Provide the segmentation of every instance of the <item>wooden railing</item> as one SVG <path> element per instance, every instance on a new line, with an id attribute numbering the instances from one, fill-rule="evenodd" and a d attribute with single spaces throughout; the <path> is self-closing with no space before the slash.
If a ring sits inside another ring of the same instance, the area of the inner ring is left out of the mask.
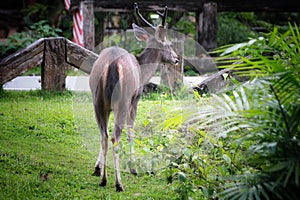
<path id="1" fill-rule="evenodd" d="M 92 68 L 94 61 L 97 59 L 98 55 L 93 52 L 82 47 L 63 37 L 57 37 L 53 38 L 42 38 L 23 49 L 7 57 L 0 62 L 0 86 L 33 68 L 41 64 L 41 75 L 42 79 L 41 81 L 42 89 L 61 91 L 65 90 L 66 67 L 67 63 L 89 74 Z"/>
<path id="2" fill-rule="evenodd" d="M 23 49 L 7 57 L 0 62 L 0 86 L 33 68 L 41 64 L 41 83 L 42 89 L 47 90 L 64 91 L 66 87 L 66 66 L 68 64 L 85 72 L 90 75 L 93 64 L 98 57 L 98 55 L 91 51 L 82 47 L 63 37 L 57 37 L 53 38 L 42 38 Z M 214 85 L 215 88 L 219 84 L 224 85 L 224 81 L 220 81 L 220 76 L 225 73 L 229 73 L 229 69 L 226 69 L 212 74 L 197 86 L 204 87 L 208 85 Z M 217 68 L 207 66 L 214 63 L 213 62 L 205 63 L 203 66 L 203 59 L 199 58 L 186 58 L 186 61 L 191 64 L 200 72 L 205 73 L 209 69 L 217 70 Z M 180 69 L 172 73 L 168 71 L 167 82 L 168 84 L 172 79 L 174 83 L 173 83 L 168 86 L 172 88 L 178 78 L 178 74 L 183 75 L 183 66 L 181 65 Z M 213 82 L 221 82 L 217 84 Z"/>

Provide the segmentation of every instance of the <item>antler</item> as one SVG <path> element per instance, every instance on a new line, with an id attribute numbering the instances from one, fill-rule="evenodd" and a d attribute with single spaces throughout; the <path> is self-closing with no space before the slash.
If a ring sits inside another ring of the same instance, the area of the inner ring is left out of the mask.
<path id="1" fill-rule="evenodd" d="M 136 13 L 143 22 L 147 25 L 152 28 L 156 28 L 142 16 L 139 11 L 138 4 L 136 2 L 134 3 L 135 11 Z"/>
<path id="2" fill-rule="evenodd" d="M 165 29 L 166 27 L 166 22 L 167 16 L 168 8 L 166 5 L 163 13 L 162 13 L 158 11 L 157 10 L 157 14 L 162 18 L 162 25 Z"/>
<path id="3" fill-rule="evenodd" d="M 138 5 L 135 1 L 134 5 L 135 11 L 136 13 L 143 22 L 148 26 L 152 28 L 155 28 L 152 24 L 145 19 L 141 14 L 138 7 Z M 166 27 L 166 23 L 168 8 L 166 5 L 165 8 L 163 12 L 164 13 L 162 13 L 158 11 L 157 10 L 157 14 L 162 18 L 162 25 L 165 29 Z"/>

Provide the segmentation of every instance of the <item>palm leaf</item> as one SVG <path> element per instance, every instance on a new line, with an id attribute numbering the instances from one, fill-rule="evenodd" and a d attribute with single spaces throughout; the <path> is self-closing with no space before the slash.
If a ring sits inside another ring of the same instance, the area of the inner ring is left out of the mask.
<path id="1" fill-rule="evenodd" d="M 275 26 L 273 32 L 262 38 L 239 44 L 217 50 L 223 56 L 216 61 L 225 65 L 220 68 L 229 68 L 236 75 L 248 76 L 252 79 L 243 85 L 236 86 L 233 90 L 219 95 L 211 94 L 204 104 L 188 108 L 184 111 L 188 113 L 184 119 L 183 125 L 202 132 L 215 138 L 210 140 L 211 145 L 214 146 L 214 141 L 220 137 L 224 138 L 224 143 L 235 143 L 236 149 L 230 149 L 232 163 L 243 167 L 237 167 L 238 170 L 233 173 L 240 174 L 227 177 L 223 177 L 223 187 L 219 189 L 218 197 L 226 199 L 292 199 L 294 192 L 300 190 L 300 163 L 299 159 L 300 151 L 300 58 L 300 36 L 299 29 L 290 25 L 290 30 L 281 34 Z M 233 159 L 236 155 L 243 154 L 243 158 Z M 238 148 L 244 147 L 243 152 Z"/>

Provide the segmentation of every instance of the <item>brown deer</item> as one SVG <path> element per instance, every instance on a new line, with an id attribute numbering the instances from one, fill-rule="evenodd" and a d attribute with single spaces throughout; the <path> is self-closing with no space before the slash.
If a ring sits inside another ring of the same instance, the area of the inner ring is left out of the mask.
<path id="1" fill-rule="evenodd" d="M 113 153 L 115 173 L 115 181 L 116 191 L 124 191 L 121 179 L 118 152 L 118 145 L 122 131 L 126 123 L 128 129 L 127 134 L 127 138 L 130 148 L 130 162 L 134 163 L 133 134 L 134 121 L 136 116 L 137 106 L 144 85 L 148 82 L 155 72 L 160 63 L 166 63 L 177 64 L 179 61 L 179 57 L 172 48 L 171 43 L 166 40 L 166 26 L 167 6 L 163 13 L 157 12 L 162 18 L 162 25 L 155 27 L 143 18 L 136 3 L 135 8 L 136 13 L 142 21 L 150 27 L 148 31 L 134 24 L 132 24 L 135 36 L 138 40 L 145 41 L 147 45 L 138 58 L 124 49 L 117 47 L 110 47 L 102 50 L 94 64 L 91 72 L 89 81 L 92 94 L 95 114 L 97 123 L 101 133 L 101 145 L 99 155 L 96 162 L 94 175 L 100 176 L 100 186 L 105 186 L 107 182 L 106 164 L 108 147 L 108 124 L 110 112 L 113 111 L 114 115 L 114 129 L 111 138 L 113 145 Z M 131 173 L 136 174 L 136 170 L 129 165 Z"/>

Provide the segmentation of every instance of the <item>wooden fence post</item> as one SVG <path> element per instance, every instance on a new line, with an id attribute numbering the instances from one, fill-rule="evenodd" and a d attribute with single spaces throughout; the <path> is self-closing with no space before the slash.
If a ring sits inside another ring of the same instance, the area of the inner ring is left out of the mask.
<path id="1" fill-rule="evenodd" d="M 42 81 L 41 85 L 43 90 L 56 91 L 64 91 L 66 86 L 65 82 L 66 76 L 66 72 L 65 65 L 66 67 L 65 42 L 65 38 L 47 38 L 44 42 L 44 60 L 43 58 L 41 73 Z"/>
<path id="2" fill-rule="evenodd" d="M 208 51 L 209 51 L 217 47 L 217 4 L 216 2 L 208 1 L 209 2 L 204 2 L 202 12 L 199 13 L 195 16 L 197 17 L 196 22 L 196 30 L 197 28 L 196 35 L 197 41 Z"/>
<path id="3" fill-rule="evenodd" d="M 95 37 L 94 18 L 94 1 L 92 0 L 85 0 L 80 2 L 80 9 L 82 10 L 83 20 L 83 39 L 84 47 L 92 51 L 94 50 L 95 44 Z"/>
<path id="4" fill-rule="evenodd" d="M 173 91 L 180 87 L 183 81 L 183 59 L 181 59 L 179 63 L 176 65 L 167 64 L 163 64 L 161 67 L 161 84 L 167 86 Z M 184 39 L 182 38 L 178 38 L 181 36 L 177 36 L 172 42 L 175 50 L 178 55 L 182 56 L 184 51 Z"/>

